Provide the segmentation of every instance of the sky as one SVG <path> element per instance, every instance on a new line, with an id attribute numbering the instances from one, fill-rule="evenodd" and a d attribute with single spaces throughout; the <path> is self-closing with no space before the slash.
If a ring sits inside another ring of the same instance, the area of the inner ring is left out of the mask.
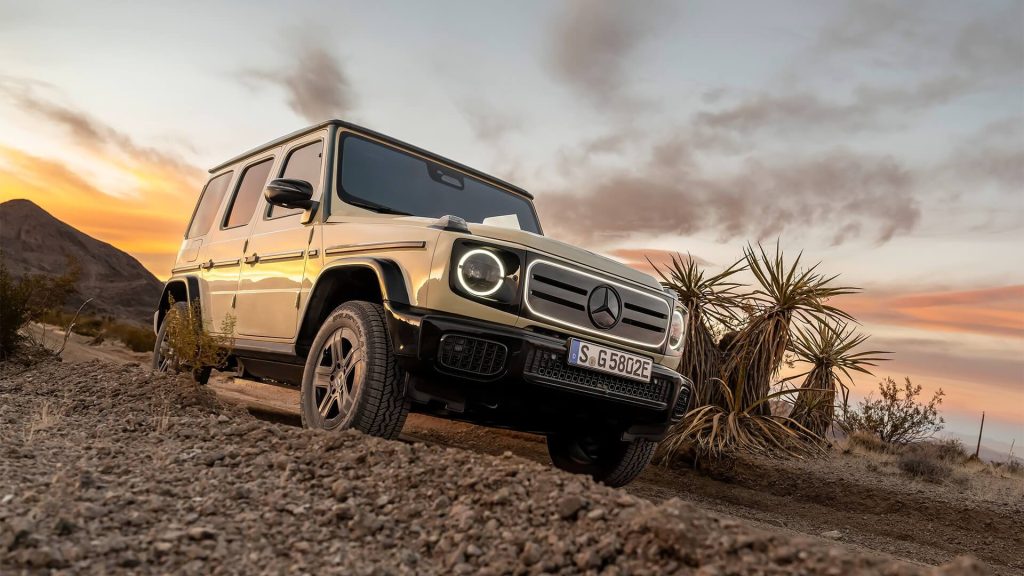
<path id="1" fill-rule="evenodd" d="M 1024 1 L 774 2 L 373 2 L 0 2 L 0 200 L 28 197 L 67 223 L 131 253 L 159 277 L 166 277 L 208 168 L 258 144 L 327 118 L 345 118 L 489 172 L 534 192 L 546 233 L 645 268 L 645 254 L 660 263 L 671 253 L 689 254 L 714 271 L 736 261 L 747 243 L 775 244 L 864 291 L 833 302 L 857 316 L 871 348 L 893 351 L 892 360 L 855 382 L 854 399 L 870 393 L 879 379 L 909 377 L 929 393 L 942 387 L 948 431 L 970 437 L 986 410 L 986 443 L 998 450 L 1024 438 Z"/>

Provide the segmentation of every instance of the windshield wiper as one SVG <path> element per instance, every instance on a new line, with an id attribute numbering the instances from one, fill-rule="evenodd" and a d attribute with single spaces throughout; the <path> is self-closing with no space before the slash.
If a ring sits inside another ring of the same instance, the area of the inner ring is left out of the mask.
<path id="1" fill-rule="evenodd" d="M 385 206 L 368 200 L 355 198 L 349 198 L 349 203 L 380 213 L 407 216 L 412 216 L 412 214 Z"/>

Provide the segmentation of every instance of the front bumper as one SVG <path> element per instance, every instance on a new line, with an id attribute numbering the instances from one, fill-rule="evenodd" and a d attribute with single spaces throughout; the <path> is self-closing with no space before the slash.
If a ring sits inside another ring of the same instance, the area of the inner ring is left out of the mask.
<path id="1" fill-rule="evenodd" d="M 399 364 L 413 376 L 410 395 L 421 404 L 444 404 L 446 411 L 464 419 L 539 432 L 550 432 L 566 427 L 618 425 L 626 439 L 639 438 L 660 439 L 671 425 L 685 412 L 692 389 L 690 382 L 675 371 L 655 363 L 651 382 L 643 383 L 572 366 L 567 363 L 568 336 L 536 332 L 448 314 L 397 308 L 388 305 L 388 322 Z"/>

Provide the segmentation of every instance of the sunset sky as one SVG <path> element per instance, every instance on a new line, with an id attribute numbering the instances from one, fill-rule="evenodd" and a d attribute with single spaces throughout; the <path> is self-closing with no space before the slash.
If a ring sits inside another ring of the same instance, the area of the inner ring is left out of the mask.
<path id="1" fill-rule="evenodd" d="M 855 395 L 870 393 L 881 376 L 910 377 L 930 391 L 942 386 L 949 431 L 971 435 L 983 409 L 991 448 L 1024 443 L 1024 1 L 631 3 L 561 2 L 248 2 L 242 3 L 0 2 L 0 201 L 27 197 L 69 224 L 132 253 L 159 277 L 166 277 L 207 168 L 262 142 L 331 116 L 348 119 L 506 178 L 534 192 L 547 233 L 643 267 L 645 253 L 660 261 L 670 252 L 687 252 L 716 270 L 736 259 L 747 242 L 776 242 L 865 292 L 835 301 L 858 317 L 872 347 L 893 351 L 893 360 L 856 384 Z"/>

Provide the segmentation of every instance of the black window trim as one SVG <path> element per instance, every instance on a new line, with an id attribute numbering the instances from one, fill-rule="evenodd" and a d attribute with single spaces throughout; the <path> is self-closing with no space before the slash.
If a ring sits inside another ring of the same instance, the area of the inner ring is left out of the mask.
<path id="1" fill-rule="evenodd" d="M 423 161 L 429 165 L 434 164 L 459 173 L 465 177 L 468 177 L 517 197 L 521 198 L 527 202 L 533 215 L 539 235 L 544 235 L 543 227 L 533 199 L 529 197 L 500 185 L 486 178 L 482 178 L 470 172 L 428 156 L 420 155 L 413 151 L 405 150 L 388 142 L 379 140 L 350 130 L 346 130 L 340 134 L 335 160 L 337 168 L 334 178 L 334 195 L 345 204 L 362 210 L 366 209 L 350 203 L 350 198 L 358 198 L 346 191 L 342 183 L 344 145 L 347 138 L 355 138 L 390 149 L 404 155 Z"/>
<path id="2" fill-rule="evenodd" d="M 239 176 L 236 182 L 229 201 L 225 206 L 224 212 L 221 219 L 220 228 L 221 231 L 237 229 L 252 224 L 256 211 L 250 217 L 250 221 L 230 227 L 226 227 L 227 221 L 238 193 L 247 171 L 252 167 L 269 160 L 272 164 L 276 159 L 274 152 L 246 164 L 239 172 Z"/>
<path id="3" fill-rule="evenodd" d="M 226 175 L 229 175 L 229 186 L 234 176 L 235 169 L 231 169 L 225 170 L 212 175 L 205 184 L 195 205 L 191 216 L 184 232 L 184 239 L 189 240 L 206 236 L 211 231 L 208 229 L 202 234 L 190 237 L 189 234 L 195 218 L 201 205 L 209 186 L 213 181 Z M 218 206 L 216 211 L 220 211 L 223 206 Z M 223 205 L 224 198 L 220 199 Z M 212 229 L 212 221 L 211 226 Z"/>
<path id="4" fill-rule="evenodd" d="M 282 154 L 283 162 L 279 169 L 275 178 L 283 178 L 287 165 L 288 161 L 293 153 L 301 149 L 314 144 L 318 141 L 322 144 L 321 157 L 321 188 L 324 188 L 324 171 L 326 163 L 326 145 L 325 136 L 321 134 L 318 138 L 298 141 L 287 149 L 287 151 Z M 263 221 L 271 221 L 301 215 L 304 211 L 300 209 L 296 212 L 273 217 L 269 217 L 274 205 L 268 203 L 263 215 Z"/>

